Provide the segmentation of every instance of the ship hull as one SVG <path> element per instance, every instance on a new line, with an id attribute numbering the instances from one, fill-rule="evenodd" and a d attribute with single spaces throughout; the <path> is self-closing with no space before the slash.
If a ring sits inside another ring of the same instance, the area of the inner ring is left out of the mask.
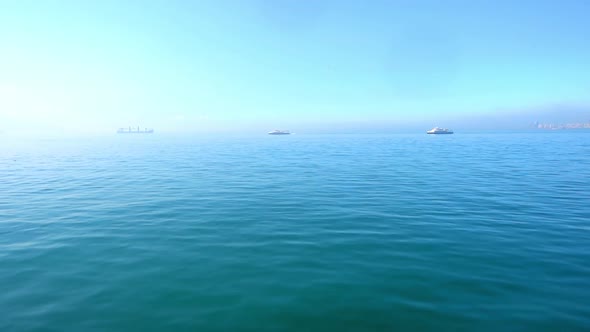
<path id="1" fill-rule="evenodd" d="M 116 132 L 119 134 L 152 134 L 153 132 L 154 131 L 143 132 L 139 132 L 135 131 L 131 132 L 125 131 L 127 132 Z"/>

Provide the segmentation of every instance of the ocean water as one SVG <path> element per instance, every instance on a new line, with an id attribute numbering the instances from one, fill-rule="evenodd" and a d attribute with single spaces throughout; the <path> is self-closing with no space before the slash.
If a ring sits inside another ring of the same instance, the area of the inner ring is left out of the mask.
<path id="1" fill-rule="evenodd" d="M 438 136 L 421 134 L 182 137 L 163 135 L 117 135 L 89 138 L 2 139 L 0 147 L 0 331 L 577 331 L 590 330 L 590 132 L 525 132 L 521 133 L 472 133 Z"/>

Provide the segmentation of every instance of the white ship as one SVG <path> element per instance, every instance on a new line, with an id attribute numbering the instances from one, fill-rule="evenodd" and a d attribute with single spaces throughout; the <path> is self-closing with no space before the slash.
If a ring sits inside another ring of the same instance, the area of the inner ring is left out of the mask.
<path id="1" fill-rule="evenodd" d="M 126 128 L 119 128 L 117 131 L 118 134 L 151 134 L 155 131 L 154 130 L 150 128 L 146 128 L 142 130 L 138 126 L 137 129 L 130 127 Z"/>
<path id="2" fill-rule="evenodd" d="M 428 131 L 427 130 L 427 134 L 453 134 L 453 131 L 450 129 L 435 127 L 434 128 Z"/>
<path id="3" fill-rule="evenodd" d="M 288 131 L 278 130 L 274 130 L 268 133 L 270 135 L 288 135 L 291 133 Z"/>

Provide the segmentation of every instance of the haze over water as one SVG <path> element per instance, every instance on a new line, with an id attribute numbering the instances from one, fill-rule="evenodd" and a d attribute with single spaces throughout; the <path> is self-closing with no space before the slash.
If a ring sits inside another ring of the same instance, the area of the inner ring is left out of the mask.
<path id="1" fill-rule="evenodd" d="M 114 135 L 105 137 L 10 140 L 0 151 L 0 330 L 5 331 L 533 331 L 581 331 L 590 329 L 590 218 L 590 136 L 585 132 L 457 133 L 437 137 L 424 134 L 359 135 L 221 136 Z"/>

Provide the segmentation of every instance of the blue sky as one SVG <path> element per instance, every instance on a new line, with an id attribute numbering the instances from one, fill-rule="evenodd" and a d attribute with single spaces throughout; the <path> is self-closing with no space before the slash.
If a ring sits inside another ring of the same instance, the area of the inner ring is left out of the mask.
<path id="1" fill-rule="evenodd" d="M 118 0 L 92 1 L 0 0 L 0 129 L 29 128 L 58 128 L 67 131 L 82 127 L 111 131 L 119 126 L 134 125 L 148 126 L 167 131 L 212 131 L 235 130 L 253 131 L 281 128 L 304 131 L 320 128 L 369 128 L 373 126 L 420 126 L 461 124 L 460 119 L 495 114 L 508 117 L 535 111 L 566 107 L 585 108 L 590 102 L 590 19 L 590 1 L 521 1 L 327 1 L 282 0 L 182 1 Z"/>

